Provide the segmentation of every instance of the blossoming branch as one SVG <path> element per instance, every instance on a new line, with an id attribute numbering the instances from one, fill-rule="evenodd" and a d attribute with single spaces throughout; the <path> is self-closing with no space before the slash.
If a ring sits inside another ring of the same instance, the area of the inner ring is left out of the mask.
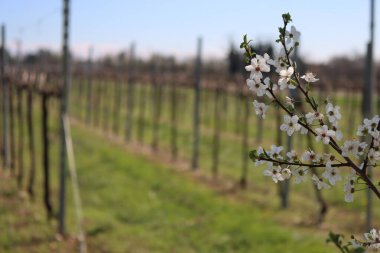
<path id="1" fill-rule="evenodd" d="M 275 57 L 266 54 L 260 55 L 255 53 L 250 41 L 245 34 L 240 47 L 245 49 L 245 56 L 248 64 L 245 68 L 250 74 L 246 82 L 249 89 L 258 97 L 264 97 L 261 101 L 253 101 L 255 112 L 260 118 L 265 118 L 267 110 L 270 105 L 275 105 L 282 109 L 285 113 L 280 129 L 290 136 L 298 133 L 302 135 L 312 135 L 316 141 L 332 147 L 332 153 L 319 153 L 309 148 L 300 155 L 293 149 L 285 154 L 282 146 L 271 145 L 270 149 L 259 148 L 250 152 L 250 157 L 256 165 L 267 164 L 264 175 L 272 178 L 275 183 L 281 181 L 294 179 L 295 183 L 300 183 L 310 178 L 319 190 L 331 188 L 338 181 L 342 181 L 341 170 L 349 169 L 343 188 L 345 201 L 352 202 L 357 184 L 365 184 L 380 200 L 380 191 L 368 174 L 368 166 L 376 167 L 380 157 L 380 129 L 379 125 L 380 119 L 377 115 L 370 119 L 364 119 L 363 123 L 358 127 L 357 134 L 358 138 L 368 140 L 363 142 L 355 139 L 344 140 L 342 132 L 339 128 L 339 122 L 342 117 L 338 106 L 327 100 L 324 105 L 319 105 L 310 93 L 311 89 L 319 79 L 312 72 L 298 73 L 296 62 L 292 60 L 292 55 L 299 45 L 300 33 L 293 25 L 288 29 L 289 25 L 292 21 L 290 14 L 282 14 L 283 26 L 279 28 L 279 38 L 275 41 L 281 45 L 280 53 Z M 360 242 L 354 238 L 351 245 L 358 244 L 362 246 L 380 247 L 380 241 L 378 233 L 374 230 L 364 235 L 368 242 Z M 281 93 L 285 93 L 290 89 L 297 89 L 307 105 L 301 109 L 294 105 L 296 98 L 289 95 L 284 99 Z M 317 168 L 323 171 L 320 177 L 311 172 L 310 168 Z M 271 78 L 270 73 L 273 68 L 277 78 Z"/>

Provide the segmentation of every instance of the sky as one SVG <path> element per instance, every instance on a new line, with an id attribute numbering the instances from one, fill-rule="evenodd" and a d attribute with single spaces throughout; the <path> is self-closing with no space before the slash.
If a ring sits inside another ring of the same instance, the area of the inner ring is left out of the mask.
<path id="1" fill-rule="evenodd" d="M 95 58 L 129 49 L 131 43 L 135 43 L 137 55 L 146 59 L 153 53 L 176 56 L 180 58 L 194 57 L 196 50 L 196 43 L 198 36 L 203 38 L 203 58 L 225 58 L 230 44 L 239 45 L 245 33 L 256 42 L 273 42 L 278 35 L 278 27 L 282 25 L 281 13 L 291 12 L 295 27 L 301 31 L 301 55 L 311 62 L 324 62 L 334 56 L 348 56 L 352 57 L 365 53 L 366 44 L 369 40 L 369 20 L 370 0 L 218 0 L 107 0 L 71 0 L 70 35 L 70 47 L 77 57 L 86 58 L 91 45 L 94 49 Z M 62 39 L 62 1 L 52 0 L 0 0 L 0 22 L 6 25 L 7 33 L 7 46 L 14 53 L 18 41 L 22 41 L 22 52 L 29 52 L 42 47 L 58 51 L 61 47 Z M 375 26 L 375 60 L 380 60 L 380 39 L 376 39 L 376 35 L 380 36 L 380 24 Z"/>

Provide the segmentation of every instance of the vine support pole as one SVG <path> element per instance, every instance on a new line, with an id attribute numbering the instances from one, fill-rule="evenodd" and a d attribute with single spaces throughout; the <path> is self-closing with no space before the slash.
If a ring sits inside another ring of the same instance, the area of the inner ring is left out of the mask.
<path id="1" fill-rule="evenodd" d="M 64 120 L 67 114 L 68 96 L 69 89 L 70 83 L 70 66 L 69 43 L 69 8 L 70 0 L 64 0 L 63 15 L 63 45 L 62 49 L 63 57 L 62 66 L 63 84 L 61 88 L 60 121 L 60 159 L 59 182 L 59 200 L 58 223 L 58 230 L 59 234 L 64 235 L 65 231 L 65 217 L 66 195 L 66 142 L 64 124 Z"/>
<path id="2" fill-rule="evenodd" d="M 127 94 L 127 113 L 126 117 L 125 134 L 125 141 L 127 142 L 131 141 L 132 135 L 133 118 L 134 102 L 134 67 L 135 61 L 134 63 L 135 51 L 135 45 L 136 44 L 132 43 L 130 49 L 130 54 L 128 60 L 128 68 L 127 72 L 128 72 Z"/>
<path id="3" fill-rule="evenodd" d="M 4 23 L 1 27 L 1 40 L 0 71 L 2 91 L 3 106 L 2 127 L 2 141 L 3 168 L 6 168 L 5 169 L 10 167 L 10 156 L 9 151 L 8 134 L 9 136 L 8 129 L 8 123 L 9 99 L 9 88 L 7 80 L 5 80 L 5 56 L 6 52 L 5 47 L 6 47 L 5 42 L 5 38 L 6 34 L 5 30 L 5 26 Z"/>
<path id="4" fill-rule="evenodd" d="M 367 52 L 365 80 L 363 88 L 363 93 L 362 108 L 363 118 L 370 118 L 373 112 L 372 104 L 373 98 L 372 100 L 372 95 L 375 85 L 375 69 L 373 59 L 374 30 L 375 6 L 375 0 L 370 0 L 370 40 L 367 46 Z M 371 189 L 367 189 L 367 197 L 366 220 L 366 225 L 368 230 L 372 228 L 372 195 Z M 372 176 L 372 167 L 368 166 L 367 170 L 369 178 L 373 177 Z"/>
<path id="5" fill-rule="evenodd" d="M 87 69 L 87 106 L 85 116 L 86 123 L 88 126 L 91 125 L 92 113 L 93 105 L 93 101 L 92 74 L 92 65 L 93 51 L 93 47 L 91 47 L 90 46 L 88 54 Z"/>
<path id="6" fill-rule="evenodd" d="M 193 147 L 192 162 L 191 167 L 194 171 L 198 168 L 199 164 L 199 152 L 200 118 L 200 96 L 201 91 L 200 87 L 201 75 L 201 67 L 202 63 L 201 60 L 202 42 L 202 38 L 198 38 L 197 47 L 197 56 L 195 66 L 195 74 L 194 97 L 194 105 L 193 132 Z"/>

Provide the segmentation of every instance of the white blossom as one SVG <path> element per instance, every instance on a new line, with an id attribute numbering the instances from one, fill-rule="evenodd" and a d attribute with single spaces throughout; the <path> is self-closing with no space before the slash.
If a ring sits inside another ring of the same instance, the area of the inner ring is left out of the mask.
<path id="1" fill-rule="evenodd" d="M 316 77 L 313 73 L 309 72 L 308 72 L 304 75 L 300 77 L 306 81 L 306 82 L 310 83 L 318 81 L 320 79 L 314 78 Z"/>
<path id="2" fill-rule="evenodd" d="M 308 172 L 307 168 L 299 167 L 297 168 L 293 171 L 293 175 L 295 175 L 296 176 L 295 181 L 296 184 L 298 184 L 305 181 L 306 180 L 306 176 Z"/>
<path id="3" fill-rule="evenodd" d="M 264 175 L 272 177 L 272 179 L 276 184 L 279 181 L 283 181 L 284 179 L 283 175 L 281 173 L 281 167 L 277 165 L 274 166 L 273 163 L 269 162 L 268 164 L 268 168 L 264 171 Z"/>
<path id="4" fill-rule="evenodd" d="M 353 196 L 353 195 L 355 191 L 355 186 L 356 174 L 354 170 L 352 170 L 350 174 L 347 176 L 346 181 L 344 184 L 345 201 L 348 202 L 353 202 L 354 197 Z"/>
<path id="5" fill-rule="evenodd" d="M 304 127 L 301 125 L 300 133 L 303 135 L 306 135 L 308 133 L 308 129 Z"/>
<path id="6" fill-rule="evenodd" d="M 380 242 L 375 242 L 377 243 L 372 243 L 367 247 L 370 249 L 375 249 L 376 252 L 379 248 L 380 250 Z"/>
<path id="7" fill-rule="evenodd" d="M 283 178 L 285 179 L 289 179 L 291 177 L 292 173 L 288 167 L 283 169 L 282 169 L 281 173 Z"/>
<path id="8" fill-rule="evenodd" d="M 257 150 L 256 149 L 257 155 L 258 157 L 263 154 L 264 154 L 264 150 L 260 145 Z M 257 159 L 255 163 L 255 166 L 258 166 L 266 162 L 267 161 Z"/>
<path id="9" fill-rule="evenodd" d="M 358 158 L 358 151 L 359 141 L 355 140 L 351 141 L 345 141 L 343 147 L 341 147 L 342 151 L 342 156 L 347 157 L 349 157 L 350 154 Z"/>
<path id="10" fill-rule="evenodd" d="M 331 185 L 335 185 L 336 181 L 340 181 L 342 178 L 338 169 L 334 167 L 327 167 L 323 174 L 322 175 L 324 178 L 328 180 Z"/>
<path id="11" fill-rule="evenodd" d="M 294 109 L 294 100 L 291 98 L 287 96 L 285 98 L 286 103 L 291 107 Z"/>
<path id="12" fill-rule="evenodd" d="M 271 85 L 271 81 L 269 77 L 266 77 L 263 81 L 264 85 L 269 88 L 271 87 L 272 91 L 278 90 L 277 89 L 277 84 L 272 83 Z M 270 90 L 266 90 L 266 94 L 269 98 L 273 98 L 272 94 L 268 91 Z"/>
<path id="13" fill-rule="evenodd" d="M 369 127 L 367 125 L 363 124 L 364 125 L 359 125 L 357 132 L 357 135 L 360 136 L 366 136 L 369 132 Z"/>
<path id="14" fill-rule="evenodd" d="M 279 73 L 283 70 L 286 70 L 287 69 L 287 65 L 284 61 L 284 58 L 281 57 L 279 58 L 276 60 L 275 59 L 274 66 L 276 69 L 274 70 L 278 73 Z"/>
<path id="15" fill-rule="evenodd" d="M 317 186 L 318 190 L 320 190 L 324 188 L 327 189 L 331 188 L 330 187 L 327 183 L 323 182 L 324 181 L 317 176 L 318 175 L 313 174 L 312 179 L 313 183 Z"/>
<path id="16" fill-rule="evenodd" d="M 263 56 L 263 57 L 259 55 L 256 57 L 261 57 L 265 59 L 263 60 L 265 60 L 267 64 L 272 65 L 276 64 L 274 63 L 276 62 L 272 59 L 270 57 L 266 52 Z"/>
<path id="17" fill-rule="evenodd" d="M 338 121 L 334 121 L 336 122 L 331 123 L 331 127 L 333 131 L 335 131 L 336 138 L 338 141 L 342 140 L 343 136 L 343 135 L 342 131 L 338 128 Z"/>
<path id="18" fill-rule="evenodd" d="M 376 149 L 371 148 L 368 153 L 368 160 L 369 162 L 373 162 L 373 163 L 380 159 L 380 152 L 375 150 Z"/>
<path id="19" fill-rule="evenodd" d="M 332 165 L 335 160 L 336 159 L 334 155 L 330 154 L 326 154 L 328 153 L 324 154 L 325 155 L 326 167 L 327 168 L 332 168 Z"/>
<path id="20" fill-rule="evenodd" d="M 363 121 L 363 125 L 360 125 L 358 129 L 357 134 L 359 136 L 365 136 L 368 134 L 369 134 L 374 138 L 378 138 L 380 134 L 377 128 L 380 119 L 378 115 L 375 115 L 371 120 L 367 119 L 364 119 Z"/>
<path id="21" fill-rule="evenodd" d="M 305 151 L 303 155 L 302 156 L 302 161 L 307 162 L 314 162 L 317 156 L 316 155 L 314 151 L 310 150 L 309 151 Z"/>
<path id="22" fill-rule="evenodd" d="M 320 128 L 316 128 L 315 130 L 317 135 L 316 138 L 317 141 L 321 141 L 325 144 L 328 144 L 330 142 L 330 138 L 334 136 L 335 136 L 335 131 L 331 130 L 329 130 L 327 125 L 324 125 Z"/>
<path id="23" fill-rule="evenodd" d="M 268 106 L 266 104 L 258 102 L 259 101 L 254 100 L 253 104 L 254 106 L 256 115 L 261 116 L 263 118 L 265 118 L 265 114 L 268 108 Z"/>
<path id="24" fill-rule="evenodd" d="M 287 58 L 286 56 L 285 49 L 283 48 L 281 48 L 279 53 L 276 59 L 274 60 L 272 65 L 277 69 L 274 70 L 278 73 L 280 73 L 281 70 L 287 70 L 288 66 L 292 66 L 293 63 L 292 60 Z M 288 62 L 289 59 L 290 65 Z"/>
<path id="25" fill-rule="evenodd" d="M 371 130 L 370 134 L 374 137 L 377 137 L 378 135 L 378 133 L 377 129 L 380 119 L 378 115 L 376 115 L 371 119 L 370 124 L 370 132 Z M 376 132 L 377 134 L 375 134 Z"/>
<path id="26" fill-rule="evenodd" d="M 330 123 L 332 123 L 336 122 L 336 121 L 341 119 L 340 108 L 339 106 L 334 106 L 330 103 L 329 102 L 326 106 L 326 115 L 328 118 Z"/>
<path id="27" fill-rule="evenodd" d="M 299 42 L 301 33 L 300 32 L 296 30 L 295 26 L 292 25 L 290 31 L 285 31 L 286 43 L 289 44 L 293 42 L 295 42 L 293 43 Z"/>
<path id="28" fill-rule="evenodd" d="M 364 233 L 365 242 L 360 242 L 354 238 L 352 239 L 351 244 L 354 247 L 362 247 L 370 249 L 374 249 L 374 251 L 378 251 L 376 250 L 380 249 L 380 232 L 373 228 L 368 233 Z"/>
<path id="29" fill-rule="evenodd" d="M 313 162 L 318 164 L 322 164 L 326 161 L 325 160 L 324 156 L 320 154 L 316 154 L 316 156 L 314 160 L 313 161 Z"/>
<path id="30" fill-rule="evenodd" d="M 298 122 L 299 118 L 297 115 L 293 115 L 291 118 L 289 115 L 285 115 L 284 118 L 284 123 L 280 126 L 280 130 L 282 131 L 286 131 L 288 135 L 289 136 L 290 136 L 295 132 L 300 130 L 301 126 Z"/>
<path id="31" fill-rule="evenodd" d="M 312 124 L 314 120 L 322 120 L 323 118 L 323 114 L 319 112 L 310 112 L 305 115 L 307 123 L 310 124 Z"/>
<path id="32" fill-rule="evenodd" d="M 354 238 L 350 240 L 350 243 L 353 248 L 356 248 L 363 247 L 362 243 L 361 243 L 355 239 Z"/>
<path id="33" fill-rule="evenodd" d="M 269 86 L 262 82 L 261 81 L 259 78 L 255 78 L 253 79 L 247 79 L 247 84 L 250 90 L 254 92 L 256 95 L 260 97 L 266 94 L 268 87 Z M 269 79 L 268 76 L 267 79 Z"/>
<path id="34" fill-rule="evenodd" d="M 271 158 L 275 160 L 279 160 L 282 159 L 281 153 L 283 149 L 283 147 L 281 146 L 271 145 L 271 149 L 268 153 L 268 154 Z"/>
<path id="35" fill-rule="evenodd" d="M 342 148 L 342 154 L 344 157 L 348 157 L 350 153 L 351 154 L 357 158 L 359 158 L 359 156 L 363 155 L 364 151 L 367 146 L 368 145 L 364 142 L 360 142 L 356 140 L 352 140 L 354 141 L 345 141 L 345 142 Z"/>
<path id="36" fill-rule="evenodd" d="M 379 148 L 380 146 L 380 136 L 376 138 L 373 138 L 373 147 L 375 148 Z"/>
<path id="37" fill-rule="evenodd" d="M 296 87 L 295 85 L 291 83 L 291 78 L 294 72 L 294 68 L 292 67 L 287 68 L 289 69 L 281 70 L 279 74 L 280 74 L 280 78 L 278 82 L 279 86 L 280 86 L 280 90 L 283 90 L 287 88 L 291 89 L 295 89 Z"/>
<path id="38" fill-rule="evenodd" d="M 375 230 L 377 229 L 371 229 L 369 233 L 365 233 L 364 236 L 367 241 L 367 242 L 374 243 L 372 242 L 377 242 L 378 238 L 379 240 L 379 235 L 377 231 Z"/>
<path id="39" fill-rule="evenodd" d="M 323 163 L 324 161 L 323 156 L 319 154 L 317 154 L 313 151 L 312 150 L 308 150 L 307 152 L 306 150 L 302 156 L 302 161 L 306 162 L 319 163 Z"/>
<path id="40" fill-rule="evenodd" d="M 287 152 L 286 156 L 287 156 L 289 161 L 291 162 L 295 162 L 293 161 L 298 160 L 298 155 L 296 151 L 295 150 L 291 150 L 293 151 Z"/>
<path id="41" fill-rule="evenodd" d="M 363 142 L 361 142 L 357 147 L 358 150 L 357 153 L 359 156 L 363 155 L 366 147 L 367 147 L 367 143 Z"/>
<path id="42" fill-rule="evenodd" d="M 258 84 L 256 83 L 260 83 L 261 79 L 255 77 L 254 79 L 249 79 L 251 78 L 246 79 L 246 83 L 249 89 L 250 90 L 254 91 L 255 87 Z"/>
<path id="43" fill-rule="evenodd" d="M 259 78 L 261 79 L 263 77 L 262 72 L 270 72 L 270 67 L 267 63 L 267 60 L 263 57 L 259 55 L 256 55 L 256 57 L 251 59 L 251 64 L 246 66 L 245 69 L 250 72 L 251 72 L 250 77 L 250 79 Z"/>

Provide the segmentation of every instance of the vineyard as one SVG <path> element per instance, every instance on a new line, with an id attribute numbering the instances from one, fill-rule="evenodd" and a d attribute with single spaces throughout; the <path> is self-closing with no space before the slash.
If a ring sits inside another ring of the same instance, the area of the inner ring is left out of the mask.
<path id="1" fill-rule="evenodd" d="M 223 250 L 227 252 L 235 248 L 242 251 L 257 246 L 257 242 L 249 239 L 257 228 L 256 222 L 267 222 L 268 233 L 261 230 L 256 232 L 265 238 L 265 234 L 278 233 L 270 247 L 263 245 L 265 252 L 277 252 L 273 244 L 283 247 L 283 240 L 288 241 L 290 253 L 294 250 L 293 245 L 303 233 L 317 227 L 323 231 L 316 234 L 309 243 L 314 243 L 330 229 L 345 231 L 358 231 L 365 226 L 365 198 L 348 205 L 343 200 L 343 193 L 338 189 L 321 192 L 322 196 L 315 195 L 312 184 L 291 185 L 284 199 L 284 191 L 262 176 L 262 169 L 254 167 L 247 154 L 252 146 L 288 141 L 285 134 L 276 130 L 279 126 L 276 120 L 262 121 L 254 115 L 251 105 L 251 99 L 244 88 L 238 89 L 242 81 L 233 79 L 228 86 L 215 83 L 201 89 L 199 124 L 199 152 L 196 169 L 192 168 L 193 152 L 193 135 L 194 89 L 189 84 L 176 84 L 177 77 L 172 74 L 160 72 L 160 75 L 150 75 L 151 80 L 141 80 L 126 81 L 97 76 L 78 76 L 73 79 L 69 104 L 76 155 L 78 159 L 78 176 L 83 197 L 84 221 L 90 248 L 111 249 L 108 239 L 110 233 L 117 237 L 123 236 L 119 230 L 125 224 L 125 237 L 132 236 L 132 240 L 122 245 L 116 244 L 112 252 L 121 252 L 136 247 L 139 251 L 138 240 L 155 237 L 155 233 L 167 233 L 169 238 L 179 236 L 183 239 L 167 239 L 173 242 L 184 240 L 183 250 L 198 249 L 204 251 Z M 41 74 L 28 74 L 24 73 L 23 79 L 10 82 L 12 91 L 13 131 L 16 154 L 12 163 L 11 174 L 15 174 L 15 181 L 9 184 L 9 175 L 1 181 L 9 200 L 20 197 L 29 209 L 23 210 L 19 203 L 13 205 L 26 216 L 24 221 L 17 220 L 7 207 L 3 209 L 4 225 L 17 227 L 18 222 L 26 222 L 31 228 L 37 225 L 47 233 L 36 237 L 26 234 L 24 240 L 29 240 L 32 245 L 35 240 L 53 240 L 48 231 L 53 229 L 54 220 L 50 220 L 50 227 L 45 221 L 45 215 L 52 217 L 58 203 L 56 198 L 58 190 L 57 171 L 53 169 L 57 166 L 58 140 L 58 121 L 59 103 L 50 87 L 54 87 L 54 79 L 41 78 Z M 342 107 L 343 113 L 356 110 L 348 120 L 360 122 L 359 97 L 357 93 L 347 94 L 339 93 L 333 99 Z M 19 235 L 17 228 L 4 235 L 4 250 L 17 242 Z M 68 226 L 75 235 L 74 208 L 68 199 Z M 146 250 L 164 250 L 175 247 L 151 240 Z M 201 231 L 212 229 L 221 225 L 220 231 L 203 243 Z M 293 239 L 289 238 L 268 216 L 294 231 Z M 153 232 L 133 238 L 137 231 L 146 229 L 143 224 L 152 226 Z M 302 150 L 306 144 L 296 138 L 291 142 L 296 149 Z M 246 232 L 230 235 L 242 224 L 249 224 Z M 321 217 L 321 196 L 328 209 L 326 216 Z M 31 197 L 17 196 L 17 189 L 26 189 Z M 354 130 L 347 121 L 345 134 L 352 135 Z M 36 211 L 40 213 L 31 221 L 27 218 Z M 374 217 L 378 218 L 379 205 L 374 207 Z M 227 236 L 225 244 L 218 245 L 222 236 Z M 37 246 L 35 251 L 40 252 L 45 245 Z M 245 241 L 234 246 L 235 239 Z M 345 219 L 345 227 L 340 226 L 341 219 Z M 51 175 L 46 180 L 46 171 L 51 171 Z M 190 242 L 181 237 L 194 237 Z M 335 213 L 345 213 L 337 219 Z M 222 223 L 232 218 L 231 224 Z M 128 107 L 131 97 L 134 105 Z M 176 224 L 181 227 L 171 229 Z M 229 90 L 224 87 L 236 87 Z M 32 125 L 32 132 L 27 131 Z"/>

